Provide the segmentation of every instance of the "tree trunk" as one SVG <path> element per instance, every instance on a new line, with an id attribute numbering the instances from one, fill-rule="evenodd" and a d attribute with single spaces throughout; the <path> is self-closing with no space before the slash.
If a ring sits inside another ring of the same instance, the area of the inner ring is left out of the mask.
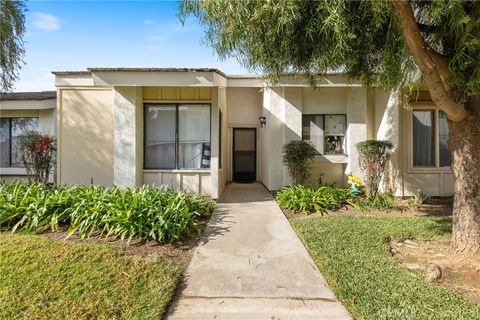
<path id="1" fill-rule="evenodd" d="M 452 246 L 455 251 L 467 255 L 480 254 L 480 100 L 468 102 L 467 107 L 470 112 L 468 117 L 462 121 L 456 122 L 449 121 L 449 148 L 453 157 L 452 169 L 454 180 L 454 189 L 455 191 L 453 209 L 453 229 Z"/>

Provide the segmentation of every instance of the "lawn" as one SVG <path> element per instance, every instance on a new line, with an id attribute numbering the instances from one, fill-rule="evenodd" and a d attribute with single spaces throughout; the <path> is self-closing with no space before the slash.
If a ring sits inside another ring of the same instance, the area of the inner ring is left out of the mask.
<path id="1" fill-rule="evenodd" d="M 391 238 L 402 240 L 407 238 L 430 239 L 444 239 L 450 236 L 451 228 L 451 221 L 447 219 L 440 220 L 421 217 L 390 216 L 384 217 L 349 216 L 326 216 L 309 219 L 292 219 L 291 222 L 329 284 L 355 319 L 480 319 L 480 307 L 466 299 L 435 284 L 426 282 L 422 275 L 409 270 L 397 262 L 390 253 L 388 243 Z"/>
<path id="2" fill-rule="evenodd" d="M 163 260 L 144 259 L 139 257 L 122 255 L 106 244 L 69 243 L 52 239 L 44 236 L 0 233 L 0 319 L 160 319 L 165 312 L 181 276 L 182 267 L 174 262 Z"/>

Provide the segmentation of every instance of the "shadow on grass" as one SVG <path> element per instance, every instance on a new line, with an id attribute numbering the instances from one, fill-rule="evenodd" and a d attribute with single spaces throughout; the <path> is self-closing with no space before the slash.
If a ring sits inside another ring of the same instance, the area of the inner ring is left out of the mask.
<path id="1" fill-rule="evenodd" d="M 452 218 L 446 218 L 442 219 L 431 219 L 432 223 L 428 224 L 425 226 L 426 230 L 427 230 L 435 234 L 440 236 L 451 235 L 452 231 Z"/>

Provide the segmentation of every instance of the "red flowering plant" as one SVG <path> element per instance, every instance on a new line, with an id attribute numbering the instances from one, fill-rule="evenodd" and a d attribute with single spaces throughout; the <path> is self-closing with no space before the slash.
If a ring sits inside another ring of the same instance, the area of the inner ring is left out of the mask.
<path id="1" fill-rule="evenodd" d="M 35 131 L 30 131 L 19 137 L 18 145 L 26 171 L 28 176 L 29 182 L 46 183 L 49 181 L 50 174 L 55 165 L 56 155 L 56 141 L 54 137 L 47 135 L 45 135 Z"/>
<path id="2" fill-rule="evenodd" d="M 387 140 L 367 140 L 356 144 L 356 148 L 359 155 L 359 165 L 361 170 L 364 175 L 364 179 L 366 184 L 367 190 L 370 196 L 376 197 L 377 194 L 388 162 L 391 156 L 394 147 L 393 143 Z"/>

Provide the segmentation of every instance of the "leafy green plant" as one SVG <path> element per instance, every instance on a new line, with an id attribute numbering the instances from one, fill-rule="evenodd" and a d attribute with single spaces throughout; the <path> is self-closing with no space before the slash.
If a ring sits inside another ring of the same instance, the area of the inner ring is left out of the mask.
<path id="1" fill-rule="evenodd" d="M 157 188 L 145 186 L 131 189 L 107 188 L 92 186 L 62 186 L 58 187 L 36 184 L 17 183 L 0 183 L 0 227 L 14 231 L 18 231 L 39 233 L 48 230 L 56 230 L 63 226 L 68 227 L 69 234 L 78 233 L 80 237 L 88 237 L 94 234 L 124 238 L 146 238 L 162 241 L 174 242 L 179 240 L 192 230 L 197 228 L 198 219 L 203 216 L 207 216 L 214 210 L 214 203 L 199 195 L 192 196 L 166 187 Z"/>
<path id="2" fill-rule="evenodd" d="M 386 165 L 390 159 L 392 150 L 394 146 L 390 141 L 374 140 L 367 140 L 356 144 L 356 148 L 359 154 L 359 164 L 364 176 L 368 193 L 374 197 L 377 195 L 382 177 L 383 177 Z"/>
<path id="3" fill-rule="evenodd" d="M 276 196 L 276 201 L 280 206 L 295 212 L 302 212 L 307 213 L 319 212 L 323 213 L 329 210 L 336 210 L 348 203 L 351 203 L 353 196 L 349 190 L 323 185 L 316 189 L 308 186 L 300 185 L 296 185 L 294 186 L 288 186 L 282 189 Z"/>
<path id="4" fill-rule="evenodd" d="M 56 146 L 56 141 L 54 137 L 34 131 L 30 131 L 19 137 L 18 147 L 22 156 L 23 163 L 27 173 L 30 182 L 47 183 L 49 180 L 50 173 L 55 164 Z"/>
<path id="5" fill-rule="evenodd" d="M 301 140 L 293 140 L 283 146 L 282 155 L 283 159 L 283 163 L 287 166 L 290 174 L 292 178 L 294 184 L 303 184 L 307 181 L 311 174 L 311 168 L 312 162 L 317 152 L 313 146 L 307 141 Z"/>
<path id="6" fill-rule="evenodd" d="M 405 206 L 401 205 L 393 195 L 389 193 L 385 193 L 381 194 L 374 196 L 372 194 L 368 194 L 364 197 L 359 197 L 355 198 L 352 202 L 352 206 L 361 211 L 365 211 L 373 209 L 383 211 L 401 211 L 405 210 Z"/>

